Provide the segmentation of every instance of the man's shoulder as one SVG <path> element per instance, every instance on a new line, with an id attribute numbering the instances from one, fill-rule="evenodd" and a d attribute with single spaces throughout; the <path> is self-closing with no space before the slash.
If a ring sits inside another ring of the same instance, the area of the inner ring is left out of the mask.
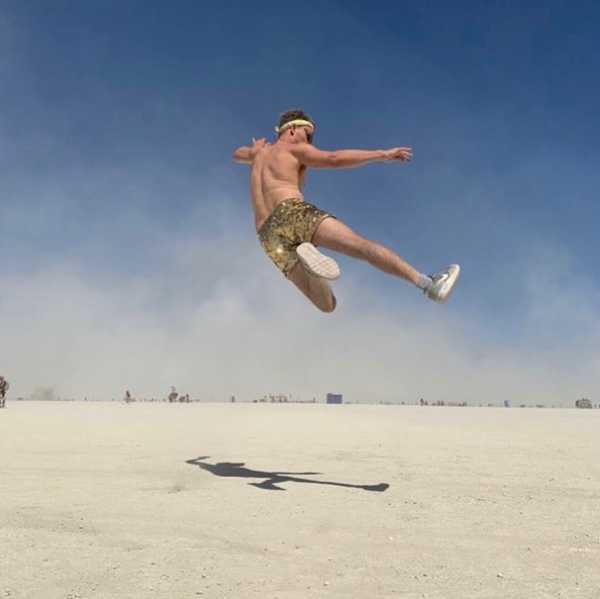
<path id="1" fill-rule="evenodd" d="M 288 155 L 300 160 L 307 155 L 307 154 L 311 149 L 311 145 L 306 143 L 300 143 L 296 144 L 285 144 L 285 147 L 281 150 Z"/>
<path id="2" fill-rule="evenodd" d="M 287 161 L 297 161 L 300 155 L 294 147 L 295 144 L 279 144 L 277 143 L 267 149 L 270 153 L 266 155 L 266 160 Z"/>

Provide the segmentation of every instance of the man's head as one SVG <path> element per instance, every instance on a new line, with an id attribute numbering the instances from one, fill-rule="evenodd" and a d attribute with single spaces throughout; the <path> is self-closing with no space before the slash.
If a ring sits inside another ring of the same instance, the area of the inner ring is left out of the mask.
<path id="1" fill-rule="evenodd" d="M 278 135 L 278 139 L 284 139 L 289 142 L 294 143 L 312 143 L 315 127 L 314 123 L 309 115 L 303 111 L 298 109 L 285 111 L 280 117 L 279 126 L 275 128 Z"/>

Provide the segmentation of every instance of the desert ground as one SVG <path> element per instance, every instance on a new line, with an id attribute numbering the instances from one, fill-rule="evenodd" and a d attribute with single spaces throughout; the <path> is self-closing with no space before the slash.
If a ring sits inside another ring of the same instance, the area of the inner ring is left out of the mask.
<path id="1" fill-rule="evenodd" d="M 592 410 L 340 405 L 259 404 L 42 403 L 10 401 L 0 415 L 0 599 L 209 599 L 216 598 L 341 599 L 405 598 L 474 599 L 600 598 L 600 411 Z"/>

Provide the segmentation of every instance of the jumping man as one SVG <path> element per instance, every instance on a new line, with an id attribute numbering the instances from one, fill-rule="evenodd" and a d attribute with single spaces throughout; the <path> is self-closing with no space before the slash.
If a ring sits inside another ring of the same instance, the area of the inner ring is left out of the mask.
<path id="1" fill-rule="evenodd" d="M 389 249 L 377 243 L 361 237 L 335 217 L 306 202 L 301 192 L 305 184 L 307 169 L 352 168 L 375 162 L 409 162 L 412 156 L 411 148 L 398 147 L 387 150 L 352 150 L 322 151 L 312 145 L 315 126 L 310 116 L 301 110 L 291 110 L 282 114 L 277 129 L 278 140 L 272 146 L 265 139 L 253 140 L 253 147 L 239 147 L 232 158 L 237 162 L 251 165 L 250 191 L 259 241 L 264 250 L 286 277 L 291 281 L 323 312 L 332 312 L 336 306 L 336 300 L 328 281 L 339 277 L 340 271 L 336 261 L 318 251 L 316 246 L 339 252 L 354 258 L 366 261 L 384 272 L 404 279 L 423 291 L 428 298 L 443 304 L 449 299 L 461 269 L 456 263 L 434 276 L 422 274 Z"/>

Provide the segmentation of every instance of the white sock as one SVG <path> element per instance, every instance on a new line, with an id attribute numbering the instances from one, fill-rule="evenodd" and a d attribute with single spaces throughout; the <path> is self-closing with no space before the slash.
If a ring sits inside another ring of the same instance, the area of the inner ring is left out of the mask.
<path id="1" fill-rule="evenodd" d="M 418 280 L 415 285 L 420 289 L 424 291 L 428 291 L 431 287 L 433 284 L 433 280 L 429 275 L 421 274 L 420 274 Z"/>

